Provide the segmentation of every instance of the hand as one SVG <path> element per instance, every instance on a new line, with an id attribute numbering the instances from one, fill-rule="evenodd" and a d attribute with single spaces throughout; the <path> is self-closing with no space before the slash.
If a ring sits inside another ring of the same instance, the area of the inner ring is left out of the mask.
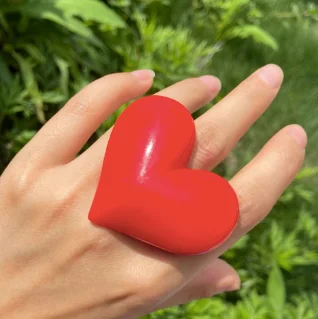
<path id="1" fill-rule="evenodd" d="M 0 280 L 1 286 L 0 317 L 13 319 L 80 318 L 136 318 L 153 310 L 212 295 L 219 292 L 239 288 L 239 278 L 233 268 L 217 258 L 266 216 L 302 165 L 305 153 L 306 135 L 302 128 L 296 125 L 285 127 L 272 138 L 252 161 L 232 178 L 230 182 L 238 195 L 240 208 L 240 219 L 235 231 L 223 245 L 208 254 L 196 256 L 179 256 L 170 254 L 128 237 L 93 225 L 87 218 L 101 170 L 104 153 L 110 132 L 105 133 L 97 142 L 78 157 L 77 154 L 89 138 L 106 118 L 122 104 L 143 94 L 152 86 L 152 73 L 144 70 L 131 73 L 123 73 L 108 75 L 90 84 L 70 100 L 38 133 L 12 161 L 0 179 Z M 239 139 L 267 108 L 277 94 L 283 78 L 282 72 L 277 66 L 269 65 L 257 71 L 214 107 L 196 120 L 197 142 L 189 167 L 210 170 L 226 157 Z M 179 82 L 157 93 L 176 99 L 193 112 L 215 97 L 220 89 L 220 82 L 211 75 Z"/>

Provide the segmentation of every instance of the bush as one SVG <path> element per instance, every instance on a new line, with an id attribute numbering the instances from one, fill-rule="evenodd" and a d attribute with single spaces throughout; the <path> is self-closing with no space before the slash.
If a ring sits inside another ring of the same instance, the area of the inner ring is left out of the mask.
<path id="1" fill-rule="evenodd" d="M 199 301 L 155 313 L 146 317 L 171 319 L 184 318 L 194 319 L 219 318 L 239 319 L 252 318 L 273 319 L 280 318 L 317 318 L 318 295 L 315 288 L 318 284 L 318 221 L 315 212 L 318 208 L 317 193 L 317 154 L 318 126 L 316 105 L 318 101 L 317 59 L 318 42 L 317 23 L 318 15 L 316 6 L 308 1 L 266 0 L 85 0 L 1 0 L 0 5 L 0 78 L 1 170 L 46 121 L 78 90 L 96 78 L 115 71 L 129 71 L 140 68 L 150 68 L 156 71 L 157 76 L 151 93 L 186 77 L 214 73 L 222 79 L 223 88 L 217 100 L 221 98 L 256 68 L 266 63 L 272 62 L 280 64 L 285 71 L 285 83 L 276 101 L 271 108 L 238 144 L 227 160 L 225 160 L 216 170 L 227 177 L 231 176 L 253 156 L 271 135 L 284 125 L 294 122 L 302 124 L 309 134 L 308 153 L 306 166 L 275 207 L 270 217 L 228 251 L 224 256 L 240 273 L 243 284 L 239 292 Z M 112 125 L 125 105 L 101 126 L 91 140 L 95 140 Z M 213 105 L 211 103 L 193 116 L 197 116 Z"/>

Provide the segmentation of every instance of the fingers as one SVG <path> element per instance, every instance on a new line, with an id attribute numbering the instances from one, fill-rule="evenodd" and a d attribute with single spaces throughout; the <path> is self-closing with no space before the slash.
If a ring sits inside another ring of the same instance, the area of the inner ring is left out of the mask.
<path id="1" fill-rule="evenodd" d="M 219 92 L 221 85 L 219 80 L 213 76 L 207 76 L 209 75 L 198 78 L 187 79 L 177 83 L 157 93 L 159 95 L 172 98 L 180 102 L 191 112 L 193 112 L 212 100 Z M 99 175 L 101 168 L 106 147 L 111 131 L 109 130 L 85 152 L 78 157 L 74 162 L 74 166 L 79 170 L 87 173 L 87 178 L 94 182 L 95 182 Z"/>
<path id="2" fill-rule="evenodd" d="M 197 110 L 209 102 L 216 97 L 221 88 L 221 84 L 220 80 L 213 76 L 207 75 L 199 78 L 192 78 L 184 80 L 164 89 L 156 94 L 174 99 L 184 105 L 191 113 Z"/>
<path id="3" fill-rule="evenodd" d="M 193 278 L 195 274 L 199 273 L 227 250 L 238 240 L 259 223 L 266 217 L 281 195 L 291 182 L 301 167 L 304 159 L 307 137 L 303 129 L 297 125 L 290 125 L 280 131 L 268 142 L 254 159 L 239 172 L 230 182 L 238 197 L 240 210 L 240 215 L 238 223 L 233 233 L 225 243 L 209 253 L 196 256 L 173 256 L 171 257 L 174 262 L 174 268 L 170 270 L 174 272 L 176 268 L 183 272 L 184 278 Z"/>
<path id="4" fill-rule="evenodd" d="M 238 226 L 229 240 L 221 249 L 222 253 L 235 242 L 264 219 L 273 207 L 279 198 L 292 181 L 302 166 L 305 154 L 305 148 L 307 141 L 307 137 L 303 128 L 298 125 L 289 125 L 276 134 L 264 147 L 256 157 L 233 178 L 230 182 L 237 194 L 239 200 L 240 214 Z"/>
<path id="5" fill-rule="evenodd" d="M 256 72 L 243 82 L 226 97 L 217 104 L 211 109 L 196 120 L 197 142 L 189 166 L 202 169 L 210 169 L 214 167 L 227 156 L 237 142 L 244 134 L 248 129 L 260 116 L 268 107 L 278 92 L 283 79 L 283 72 L 277 65 L 267 65 Z"/>
<path id="6" fill-rule="evenodd" d="M 238 197 L 240 210 L 240 215 L 238 223 L 233 233 L 225 243 L 215 250 L 208 254 L 200 256 L 195 260 L 197 265 L 202 261 L 202 265 L 208 264 L 227 250 L 237 241 L 264 219 L 271 210 L 281 195 L 291 182 L 301 168 L 304 158 L 307 139 L 306 134 L 302 127 L 295 125 L 290 125 L 280 131 L 268 142 L 254 159 L 239 172 L 230 182 Z M 189 273 L 195 271 L 190 267 L 198 267 L 189 259 L 190 266 Z"/>
<path id="7" fill-rule="evenodd" d="M 161 257 L 158 265 L 158 269 L 162 268 L 161 272 L 157 270 L 161 275 L 160 280 L 166 283 L 165 292 L 160 292 L 161 297 L 167 295 L 173 291 L 174 295 L 161 301 L 156 307 L 162 308 L 173 305 L 186 302 L 193 299 L 210 296 L 219 291 L 218 286 L 215 286 L 211 281 L 201 282 L 200 274 L 223 253 L 227 250 L 238 240 L 265 218 L 284 191 L 298 172 L 302 165 L 304 157 L 307 139 L 304 131 L 299 125 L 290 125 L 281 130 L 268 142 L 251 162 L 247 165 L 231 180 L 231 184 L 235 191 L 238 197 L 240 210 L 240 217 L 236 228 L 228 240 L 222 245 L 210 253 L 194 256 L 182 256 L 162 253 L 165 257 L 167 261 L 163 265 Z M 222 285 L 223 290 L 226 285 Z"/>
<path id="8" fill-rule="evenodd" d="M 193 300 L 204 298 L 208 298 L 220 293 L 237 290 L 240 288 L 240 280 L 239 276 L 233 267 L 224 261 L 220 259 L 216 259 L 212 264 L 207 267 L 202 271 L 195 276 L 190 282 L 174 295 L 170 297 L 161 304 L 158 305 L 155 310 L 162 309 L 178 305 L 187 303 Z"/>
<path id="9" fill-rule="evenodd" d="M 37 165 L 56 165 L 66 163 L 73 159 L 90 137 L 107 117 L 124 103 L 145 93 L 151 87 L 154 75 L 153 71 L 147 70 L 141 70 L 130 73 L 119 73 L 108 75 L 98 80 L 93 82 L 73 97 L 39 132 L 32 140 L 29 144 L 27 149 L 30 156 L 37 156 Z"/>

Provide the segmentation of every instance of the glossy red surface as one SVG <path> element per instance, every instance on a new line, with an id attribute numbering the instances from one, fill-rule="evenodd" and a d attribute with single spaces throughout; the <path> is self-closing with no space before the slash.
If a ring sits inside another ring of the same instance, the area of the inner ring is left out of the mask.
<path id="1" fill-rule="evenodd" d="M 232 232 L 237 222 L 238 216 L 238 201 L 234 191 L 226 180 L 211 172 L 199 170 L 191 170 L 186 167 L 194 146 L 195 138 L 195 128 L 193 119 L 185 107 L 176 101 L 165 97 L 157 96 L 148 96 L 140 99 L 131 104 L 121 115 L 114 126 L 106 151 L 102 172 L 95 196 L 89 214 L 89 219 L 94 223 L 133 237 L 165 250 L 178 254 L 200 254 L 211 250 L 223 242 Z"/>

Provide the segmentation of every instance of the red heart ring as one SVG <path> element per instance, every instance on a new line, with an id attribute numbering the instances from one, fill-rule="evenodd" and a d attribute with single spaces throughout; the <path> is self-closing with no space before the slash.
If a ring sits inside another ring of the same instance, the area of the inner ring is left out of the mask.
<path id="1" fill-rule="evenodd" d="M 184 106 L 175 100 L 165 97 L 153 95 L 139 99 L 126 108 L 117 121 L 112 131 L 106 150 L 102 171 L 94 199 L 89 214 L 89 220 L 96 224 L 127 235 L 172 253 L 190 255 L 208 252 L 223 243 L 231 234 L 238 220 L 239 210 L 237 196 L 228 182 L 223 178 L 211 172 L 200 170 L 192 170 L 186 167 L 192 152 L 195 140 L 195 129 L 194 122 L 190 114 Z"/>

